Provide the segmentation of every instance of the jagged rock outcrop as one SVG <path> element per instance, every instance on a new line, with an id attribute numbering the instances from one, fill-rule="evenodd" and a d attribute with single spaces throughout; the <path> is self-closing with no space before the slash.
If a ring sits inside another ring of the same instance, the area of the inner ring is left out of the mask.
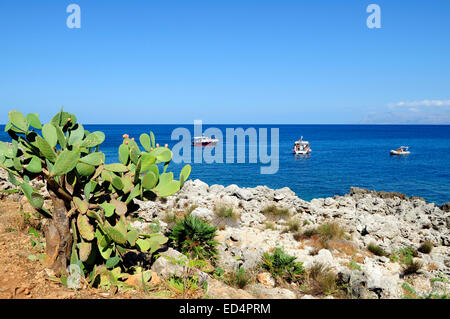
<path id="1" fill-rule="evenodd" d="M 352 187 L 348 195 L 314 199 L 309 202 L 300 199 L 288 188 L 274 190 L 264 186 L 249 188 L 241 188 L 237 186 L 208 185 L 200 180 L 192 180 L 187 182 L 179 193 L 162 201 L 139 203 L 139 216 L 149 222 L 154 218 L 163 219 L 169 212 L 180 212 L 191 206 L 197 207 L 191 213 L 214 224 L 215 218 L 215 208 L 221 205 L 231 207 L 240 214 L 237 222 L 222 228 L 218 231 L 219 251 L 219 265 L 225 269 L 233 270 L 239 268 L 252 269 L 260 263 L 262 254 L 276 247 L 282 247 L 289 254 L 297 257 L 297 261 L 301 261 L 306 269 L 318 263 L 325 265 L 341 276 L 355 297 L 364 298 L 398 298 L 402 296 L 402 285 L 404 281 L 401 266 L 398 262 L 392 262 L 386 257 L 375 256 L 366 249 L 368 244 L 375 243 L 389 253 L 393 253 L 405 247 L 418 247 L 425 241 L 431 241 L 435 247 L 430 255 L 419 253 L 423 266 L 414 280 L 431 282 L 433 278 L 443 275 L 450 275 L 450 213 L 432 203 L 427 203 L 424 199 L 393 192 L 378 192 Z M 338 249 L 329 248 L 313 253 L 314 249 L 306 243 L 297 241 L 292 232 L 285 231 L 287 223 L 291 217 L 299 220 L 304 229 L 313 228 L 330 221 L 336 222 L 346 229 L 349 239 L 341 243 L 354 253 L 345 255 Z M 288 210 L 289 214 L 275 221 L 273 227 L 267 228 L 265 224 L 269 218 L 261 212 L 268 206 L 274 206 Z M 251 295 L 257 295 L 265 291 L 265 296 L 287 298 L 301 297 L 305 294 L 266 292 L 272 288 L 257 284 L 258 289 L 248 290 Z M 349 269 L 348 265 L 353 258 L 359 258 L 360 269 Z M 434 292 L 440 284 L 429 285 L 429 290 L 420 290 L 425 294 Z"/>

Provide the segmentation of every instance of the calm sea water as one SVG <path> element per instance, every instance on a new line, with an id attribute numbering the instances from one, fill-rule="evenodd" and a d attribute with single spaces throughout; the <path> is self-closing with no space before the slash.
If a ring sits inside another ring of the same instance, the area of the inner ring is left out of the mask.
<path id="1" fill-rule="evenodd" d="M 351 186 L 355 186 L 378 190 L 395 191 L 423 197 L 428 200 L 439 204 L 450 201 L 450 126 L 401 125 L 259 125 L 254 127 L 278 127 L 280 135 L 279 140 L 279 171 L 273 175 L 260 175 L 261 164 L 248 164 L 248 155 L 246 164 L 199 164 L 191 163 L 193 168 L 191 178 L 198 178 L 210 184 L 236 184 L 242 187 L 252 187 L 263 184 L 273 188 L 289 187 L 300 197 L 306 200 L 313 198 L 347 194 Z M 154 132 L 158 143 L 163 145 L 167 143 L 171 148 L 177 141 L 171 141 L 172 130 L 181 125 L 85 125 L 89 131 L 103 130 L 107 137 L 101 149 L 105 152 L 108 162 L 118 161 L 117 149 L 122 141 L 122 136 L 125 132 L 138 140 L 141 133 Z M 310 142 L 312 150 L 310 157 L 292 155 L 293 142 L 301 137 Z M 411 155 L 400 157 L 390 156 L 388 151 L 402 145 L 410 146 Z M 224 135 L 226 127 L 250 127 L 239 125 L 219 125 L 214 127 L 221 129 Z M 183 164 L 170 163 L 171 170 L 178 173 Z M 9 140 L 1 127 L 0 140 Z M 227 141 L 221 144 L 225 153 Z M 193 133 L 193 126 L 185 125 L 189 130 Z M 210 127 L 204 124 L 203 129 Z"/>

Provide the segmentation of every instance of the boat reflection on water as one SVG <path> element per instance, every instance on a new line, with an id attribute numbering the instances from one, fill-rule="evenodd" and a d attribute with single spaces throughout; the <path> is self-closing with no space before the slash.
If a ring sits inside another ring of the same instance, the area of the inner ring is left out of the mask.
<path id="1" fill-rule="evenodd" d="M 311 154 L 309 153 L 307 154 L 294 154 L 294 159 L 297 161 L 305 161 L 310 159 L 311 158 Z"/>

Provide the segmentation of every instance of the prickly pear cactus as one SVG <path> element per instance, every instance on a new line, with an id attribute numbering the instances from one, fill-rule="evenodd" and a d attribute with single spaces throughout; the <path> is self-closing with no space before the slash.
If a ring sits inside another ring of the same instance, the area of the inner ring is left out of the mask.
<path id="1" fill-rule="evenodd" d="M 37 114 L 31 113 L 26 116 L 16 110 L 9 112 L 9 122 L 4 129 L 12 138 L 11 145 L 0 141 L 0 166 L 7 170 L 10 182 L 20 188 L 32 206 L 44 216 L 50 219 L 53 226 L 49 232 L 56 241 L 46 246 L 55 248 L 47 252 L 49 264 L 58 264 L 61 268 L 65 268 L 69 259 L 71 264 L 75 263 L 79 265 L 86 275 L 95 270 L 96 266 L 105 264 L 107 268 L 116 266 L 122 259 L 127 250 L 133 249 L 153 253 L 163 244 L 167 242 L 167 238 L 160 234 L 142 234 L 132 228 L 126 218 L 128 206 L 133 199 L 147 200 L 172 195 L 179 191 L 189 176 L 191 169 L 189 165 L 184 166 L 177 181 L 172 172 L 167 172 L 167 167 L 172 158 L 172 152 L 167 147 L 159 147 L 155 142 L 154 133 L 142 134 L 139 138 L 140 145 L 126 134 L 123 137 L 123 142 L 118 149 L 120 163 L 105 164 L 105 154 L 100 151 L 100 145 L 105 141 L 105 134 L 99 131 L 89 132 L 78 122 L 75 115 L 61 110 L 49 123 L 42 125 Z M 65 213 L 44 207 L 44 198 L 31 186 L 30 181 L 37 178 L 44 179 L 53 201 L 62 200 L 65 205 Z M 61 256 L 62 244 L 68 246 L 69 255 Z"/>

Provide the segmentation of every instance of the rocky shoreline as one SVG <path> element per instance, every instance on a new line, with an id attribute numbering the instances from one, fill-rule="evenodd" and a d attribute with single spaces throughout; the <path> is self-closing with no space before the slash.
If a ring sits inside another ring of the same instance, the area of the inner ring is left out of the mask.
<path id="1" fill-rule="evenodd" d="M 408 197 L 400 193 L 378 192 L 353 187 L 348 195 L 314 199 L 309 202 L 298 197 L 287 187 L 275 190 L 267 187 L 243 188 L 236 186 L 209 185 L 199 180 L 189 180 L 177 195 L 146 202 L 135 201 L 136 210 L 133 214 L 132 227 L 147 229 L 156 225 L 161 232 L 167 231 L 176 216 L 184 214 L 187 210 L 192 214 L 217 226 L 219 248 L 218 265 L 226 271 L 234 271 L 240 267 L 250 271 L 259 265 L 263 253 L 281 246 L 288 255 L 295 256 L 306 270 L 319 264 L 331 270 L 346 288 L 352 298 L 401 298 L 412 291 L 417 298 L 433 295 L 447 295 L 450 290 L 450 215 L 448 203 L 440 207 L 417 197 Z M 208 294 L 210 298 L 318 298 L 295 284 L 281 285 L 268 274 L 260 271 L 255 282 L 241 289 L 231 287 L 205 273 L 198 271 L 199 277 L 208 282 Z M 415 249 L 414 260 L 422 265 L 416 272 L 407 276 L 397 255 L 406 248 Z M 328 223 L 337 224 L 343 230 L 342 237 L 332 238 L 325 243 L 313 235 L 316 228 Z M 163 279 L 182 271 L 181 266 L 172 264 L 160 257 L 151 267 Z M 12 189 L 5 173 L 0 171 L 0 190 Z M 430 254 L 415 250 L 425 242 L 430 242 L 434 246 Z M 222 206 L 233 211 L 233 217 L 219 216 L 217 212 Z M 368 250 L 368 245 L 375 245 L 384 251 L 383 255 L 379 256 Z M 161 254 L 178 257 L 182 254 L 170 248 Z M 273 217 L 270 211 L 274 209 L 283 213 Z"/>
<path id="2" fill-rule="evenodd" d="M 316 199 L 309 202 L 300 199 L 288 187 L 276 190 L 263 186 L 252 188 L 241 188 L 237 186 L 208 185 L 200 180 L 187 181 L 179 194 L 153 202 L 137 202 L 139 208 L 136 214 L 142 220 L 134 222 L 134 226 L 144 228 L 146 224 L 157 221 L 163 229 L 167 228 L 168 215 L 191 208 L 192 214 L 218 226 L 219 256 L 219 265 L 228 271 L 240 267 L 251 269 L 257 266 L 263 253 L 279 246 L 302 262 L 306 269 L 317 263 L 325 265 L 334 271 L 350 288 L 355 298 L 402 298 L 406 282 L 418 295 L 445 294 L 450 290 L 450 284 L 445 280 L 450 274 L 450 214 L 445 204 L 442 208 L 417 197 L 408 197 L 399 193 L 377 192 L 352 187 L 348 195 Z M 332 242 L 327 249 L 318 249 L 313 239 L 296 239 L 294 232 L 286 231 L 291 220 L 299 221 L 303 232 L 328 222 L 337 222 L 346 232 L 346 238 Z M 404 276 L 401 264 L 387 257 L 407 247 L 418 248 L 425 240 L 433 243 L 434 249 L 428 254 L 417 252 L 417 260 L 423 265 L 415 275 Z M 295 289 L 276 288 L 270 278 L 245 289 L 252 295 L 265 298 L 310 298 L 308 294 L 295 293 Z M 225 222 L 216 216 L 217 207 L 232 207 L 239 217 Z M 265 208 L 274 206 L 289 211 L 283 218 L 268 221 L 270 217 L 263 213 Z M 366 249 L 369 244 L 376 244 L 386 252 L 386 256 L 377 256 Z M 348 266 L 352 263 L 359 265 L 354 269 Z"/>

